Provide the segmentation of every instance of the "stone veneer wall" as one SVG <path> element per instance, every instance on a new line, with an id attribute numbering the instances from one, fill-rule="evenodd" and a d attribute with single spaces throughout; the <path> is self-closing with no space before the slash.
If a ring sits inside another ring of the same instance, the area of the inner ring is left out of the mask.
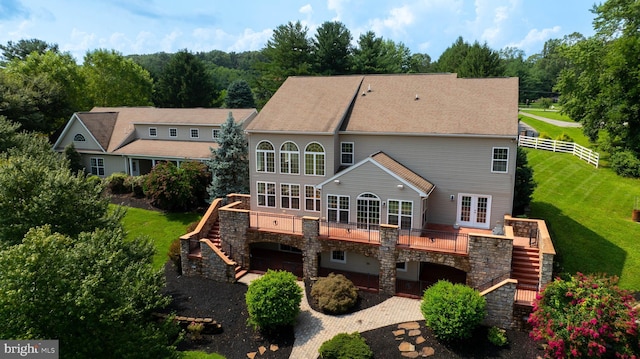
<path id="1" fill-rule="evenodd" d="M 250 263 L 250 255 L 249 244 L 246 239 L 248 230 L 250 226 L 249 210 L 241 209 L 236 209 L 236 206 L 241 206 L 243 202 L 233 202 L 219 209 L 220 223 L 220 230 L 221 244 L 222 248 L 230 258 L 244 267 L 249 267 Z"/>
<path id="2" fill-rule="evenodd" d="M 508 279 L 480 293 L 486 299 L 486 312 L 487 314 L 483 322 L 484 325 L 495 326 L 502 328 L 511 329 L 514 321 L 513 312 L 517 282 L 518 281 L 512 279 Z"/>
<path id="3" fill-rule="evenodd" d="M 201 273 L 203 277 L 218 281 L 231 283 L 235 282 L 235 263 L 233 262 L 227 261 L 218 253 L 217 248 L 214 248 L 212 243 L 208 240 L 201 240 L 201 249 L 202 253 L 201 268 Z"/>
<path id="4" fill-rule="evenodd" d="M 532 330 L 532 326 L 528 323 L 528 319 L 533 310 L 533 307 L 526 305 L 514 304 L 513 311 L 513 319 L 512 328 L 521 331 L 527 331 L 527 332 Z"/>
<path id="5" fill-rule="evenodd" d="M 469 255 L 470 271 L 467 272 L 467 284 L 472 287 L 478 287 L 492 280 L 500 277 L 511 271 L 511 267 L 513 244 L 513 239 L 502 236 L 484 235 L 479 235 L 471 233 L 469 236 Z"/>

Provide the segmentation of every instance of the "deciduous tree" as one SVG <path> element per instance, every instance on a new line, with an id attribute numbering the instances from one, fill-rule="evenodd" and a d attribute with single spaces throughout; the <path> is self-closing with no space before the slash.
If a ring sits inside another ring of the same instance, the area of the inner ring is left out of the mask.
<path id="1" fill-rule="evenodd" d="M 58 44 L 52 43 L 47 43 L 42 40 L 33 38 L 35 39 L 22 39 L 17 42 L 10 41 L 5 45 L 0 45 L 0 51 L 2 52 L 0 65 L 3 65 L 15 59 L 18 60 L 25 60 L 27 56 L 33 53 L 43 54 L 49 51 L 57 53 L 59 52 Z"/>
<path id="2" fill-rule="evenodd" d="M 185 49 L 174 54 L 171 59 L 162 72 L 154 90 L 154 102 L 156 106 L 174 108 L 207 107 L 212 107 L 212 102 L 217 96 L 212 82 L 206 71 L 204 64 L 193 54 Z"/>

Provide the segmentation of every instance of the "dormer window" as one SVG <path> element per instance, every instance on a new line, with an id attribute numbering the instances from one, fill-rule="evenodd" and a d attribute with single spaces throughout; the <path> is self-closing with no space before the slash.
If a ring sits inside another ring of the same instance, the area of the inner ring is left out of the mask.
<path id="1" fill-rule="evenodd" d="M 85 137 L 81 134 L 76 134 L 74 137 L 73 141 L 78 142 L 84 142 L 86 141 Z"/>
<path id="2" fill-rule="evenodd" d="M 190 129 L 190 137 L 193 138 L 199 138 L 199 129 L 195 128 L 191 128 L 193 129 Z"/>
<path id="3" fill-rule="evenodd" d="M 177 137 L 177 128 L 170 128 L 169 131 L 169 136 L 172 137 Z"/>
<path id="4" fill-rule="evenodd" d="M 157 137 L 157 128 L 149 128 L 149 136 L 152 137 Z"/>

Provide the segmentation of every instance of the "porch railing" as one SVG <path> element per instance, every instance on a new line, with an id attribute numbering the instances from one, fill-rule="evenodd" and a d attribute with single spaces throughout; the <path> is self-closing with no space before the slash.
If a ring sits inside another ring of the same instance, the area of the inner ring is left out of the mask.
<path id="1" fill-rule="evenodd" d="M 380 243 L 380 234 L 378 225 L 366 225 L 354 223 L 343 223 L 327 221 L 320 221 L 319 226 L 319 235 L 329 237 L 363 242 L 376 243 Z"/>
<path id="2" fill-rule="evenodd" d="M 302 221 L 301 217 L 291 215 L 250 211 L 250 227 L 259 230 L 270 230 L 280 232 L 298 234 L 302 234 Z"/>
<path id="3" fill-rule="evenodd" d="M 420 248 L 450 252 L 468 254 L 468 235 L 464 233 L 423 229 L 410 229 L 408 230 L 401 230 L 398 237 L 397 245 L 407 246 L 414 248 Z"/>

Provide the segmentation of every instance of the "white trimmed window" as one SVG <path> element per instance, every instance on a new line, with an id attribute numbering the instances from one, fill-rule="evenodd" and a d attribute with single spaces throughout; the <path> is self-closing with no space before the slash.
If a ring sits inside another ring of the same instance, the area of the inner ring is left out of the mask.
<path id="1" fill-rule="evenodd" d="M 305 185 L 305 211 L 311 211 L 320 212 L 321 196 L 320 190 L 316 188 L 312 185 Z"/>
<path id="2" fill-rule="evenodd" d="M 347 259 L 346 258 L 346 252 L 344 251 L 335 250 L 331 252 L 331 256 L 330 260 L 331 262 L 346 263 Z"/>
<path id="3" fill-rule="evenodd" d="M 300 185 L 296 184 L 281 184 L 281 190 L 280 194 L 281 200 L 281 208 L 286 209 L 293 209 L 300 210 Z"/>
<path id="4" fill-rule="evenodd" d="M 157 137 L 157 128 L 152 127 L 150 128 L 149 129 L 149 136 L 152 137 Z"/>
<path id="5" fill-rule="evenodd" d="M 401 229 L 412 229 L 413 204 L 411 201 L 389 200 L 388 203 L 388 224 L 397 225 Z"/>
<path id="6" fill-rule="evenodd" d="M 74 137 L 73 141 L 78 142 L 84 142 L 86 141 L 85 137 L 81 134 L 76 134 Z"/>
<path id="7" fill-rule="evenodd" d="M 327 216 L 329 222 L 349 223 L 349 197 L 341 195 L 327 195 Z"/>
<path id="8" fill-rule="evenodd" d="M 407 263 L 405 262 L 397 262 L 396 265 L 396 270 L 402 272 L 406 272 L 407 270 Z"/>
<path id="9" fill-rule="evenodd" d="M 257 194 L 258 206 L 265 207 L 276 207 L 276 184 L 272 182 L 257 182 Z"/>
<path id="10" fill-rule="evenodd" d="M 283 143 L 280 149 L 280 172 L 283 174 L 299 174 L 299 150 L 296 144 L 292 142 L 288 141 L 288 142 Z"/>
<path id="11" fill-rule="evenodd" d="M 341 164 L 344 165 L 353 165 L 354 161 L 354 143 L 352 142 L 341 142 Z"/>
<path id="12" fill-rule="evenodd" d="M 90 160 L 91 173 L 94 175 L 103 176 L 105 175 L 105 171 L 104 160 L 103 158 L 95 157 L 91 157 Z"/>
<path id="13" fill-rule="evenodd" d="M 270 142 L 266 141 L 262 141 L 257 145 L 256 154 L 256 172 L 262 172 L 275 173 L 275 153 L 274 146 Z"/>
<path id="14" fill-rule="evenodd" d="M 217 142 L 219 138 L 220 134 L 220 129 L 212 129 L 212 139 Z"/>
<path id="15" fill-rule="evenodd" d="M 178 132 L 177 128 L 170 128 L 169 131 L 169 136 L 172 137 L 177 137 Z"/>
<path id="16" fill-rule="evenodd" d="M 322 145 L 316 142 L 308 144 L 305 150 L 305 174 L 308 175 L 325 176 L 325 154 L 324 149 Z"/>
<path id="17" fill-rule="evenodd" d="M 191 128 L 190 131 L 190 137 L 193 138 L 199 138 L 199 129 L 195 128 Z"/>
<path id="18" fill-rule="evenodd" d="M 509 148 L 505 147 L 493 147 L 492 164 L 492 172 L 497 173 L 507 173 L 508 169 Z"/>

